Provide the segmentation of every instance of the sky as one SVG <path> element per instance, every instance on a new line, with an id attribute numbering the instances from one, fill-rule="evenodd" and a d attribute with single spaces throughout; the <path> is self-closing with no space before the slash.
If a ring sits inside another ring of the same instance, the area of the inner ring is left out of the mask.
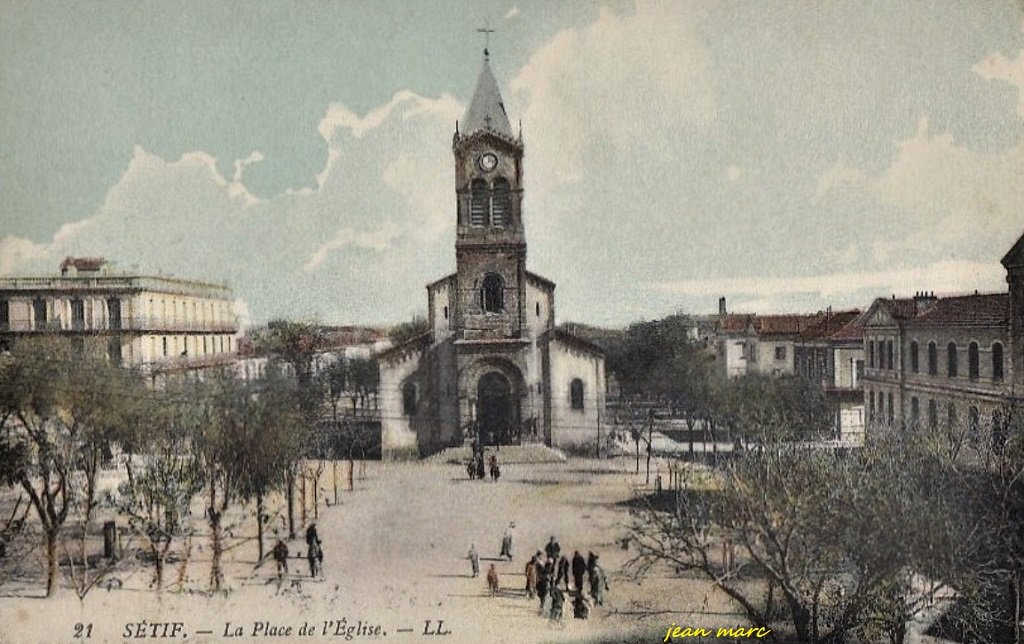
<path id="1" fill-rule="evenodd" d="M 334 324 L 393 324 L 426 312 L 426 284 L 454 271 L 455 188 L 451 138 L 476 85 L 484 42 L 477 29 L 489 25 L 491 62 L 514 128 L 521 126 L 526 149 L 524 210 L 529 269 L 556 282 L 558 320 L 613 326 L 678 312 L 713 313 L 723 295 L 731 311 L 767 313 L 867 307 L 878 296 L 1006 290 L 1000 259 L 1024 230 L 1024 10 L 1019 2 L 664 2 L 323 0 L 183 2 L 172 0 L 96 0 L 86 3 L 0 0 L 0 276 L 53 274 L 64 256 L 106 256 L 121 270 L 229 282 L 244 323 L 284 317 Z"/>

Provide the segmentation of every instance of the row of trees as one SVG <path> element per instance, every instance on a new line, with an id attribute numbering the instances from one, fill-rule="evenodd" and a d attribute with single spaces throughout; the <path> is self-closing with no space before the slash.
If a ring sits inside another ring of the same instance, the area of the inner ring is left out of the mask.
<path id="1" fill-rule="evenodd" d="M 1020 641 L 1022 571 L 1024 567 L 1024 409 L 1009 406 L 999 415 L 1008 421 L 1001 441 L 964 441 L 970 428 L 886 428 L 870 436 L 863 449 L 836 451 L 805 442 L 830 431 L 833 415 L 820 388 L 802 379 L 747 376 L 729 382 L 714 372 L 712 355 L 688 335 L 691 323 L 682 315 L 631 325 L 621 334 L 603 338 L 609 368 L 619 380 L 624 408 L 639 448 L 643 429 L 653 429 L 652 408 L 686 419 L 691 432 L 697 424 L 708 430 L 727 427 L 732 435 L 757 444 L 736 458 L 719 461 L 710 478 L 696 479 L 690 488 L 642 500 L 637 506 L 630 538 L 635 554 L 631 564 L 640 576 L 657 569 L 702 577 L 731 599 L 752 624 L 772 628 L 801 642 L 904 642 L 909 621 L 934 608 L 939 597 L 955 595 L 956 618 L 945 625 L 965 642 Z"/>
<path id="2" fill-rule="evenodd" d="M 268 520 L 267 499 L 280 490 L 286 495 L 288 534 L 295 536 L 294 488 L 305 456 L 338 456 L 340 445 L 347 445 L 350 460 L 357 454 L 361 429 L 340 420 L 339 407 L 345 397 L 353 405 L 362 404 L 376 387 L 376 365 L 369 361 L 337 362 L 318 374 L 313 371 L 309 327 L 284 323 L 272 332 L 274 357 L 263 378 L 244 382 L 228 372 L 170 381 L 160 389 L 147 388 L 138 373 L 109 364 L 101 355 L 81 354 L 57 337 L 22 341 L 11 352 L 0 357 L 0 479 L 26 499 L 42 531 L 46 565 L 46 595 L 52 595 L 61 580 L 61 560 L 73 587 L 83 596 L 108 572 L 87 555 L 87 536 L 101 507 L 125 518 L 154 567 L 153 586 L 163 589 L 166 561 L 177 545 L 187 552 L 196 523 L 191 517 L 194 508 L 202 508 L 212 552 L 209 585 L 214 591 L 223 588 L 221 559 L 225 549 L 225 513 L 236 504 L 254 503 L 259 561 L 266 552 L 263 533 Z M 115 491 L 100 494 L 101 465 L 115 458 L 124 465 L 123 480 Z M 65 526 L 74 523 L 77 546 L 69 549 Z"/>

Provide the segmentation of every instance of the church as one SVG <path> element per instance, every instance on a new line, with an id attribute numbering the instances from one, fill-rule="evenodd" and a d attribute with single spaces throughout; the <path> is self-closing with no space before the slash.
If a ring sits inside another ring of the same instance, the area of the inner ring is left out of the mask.
<path id="1" fill-rule="evenodd" d="M 383 458 L 414 458 L 477 440 L 486 445 L 542 444 L 556 448 L 595 449 L 604 430 L 605 380 L 604 355 L 597 346 L 555 327 L 555 283 L 526 269 L 527 249 L 523 210 L 524 147 L 521 133 L 514 135 L 485 48 L 483 64 L 471 102 L 453 137 L 456 213 L 455 272 L 426 285 L 429 331 L 379 355 Z"/>

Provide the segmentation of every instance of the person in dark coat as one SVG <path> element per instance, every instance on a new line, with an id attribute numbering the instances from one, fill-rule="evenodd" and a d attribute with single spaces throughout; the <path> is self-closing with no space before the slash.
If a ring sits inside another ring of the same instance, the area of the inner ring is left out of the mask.
<path id="1" fill-rule="evenodd" d="M 558 559 L 557 570 L 557 574 L 555 582 L 555 586 L 557 586 L 564 581 L 565 589 L 567 592 L 569 589 L 569 583 L 570 565 L 569 561 L 565 555 L 563 555 Z"/>
<path id="2" fill-rule="evenodd" d="M 486 577 L 491 596 L 497 594 L 499 590 L 499 580 L 497 571 L 494 564 L 490 564 Z"/>
<path id="3" fill-rule="evenodd" d="M 591 594 L 596 605 L 603 605 L 604 599 L 604 592 L 609 589 L 607 578 L 601 566 L 596 563 L 590 573 Z"/>
<path id="4" fill-rule="evenodd" d="M 586 598 L 582 591 L 577 593 L 574 599 L 573 605 L 574 619 L 588 619 L 590 615 L 590 603 Z"/>
<path id="5" fill-rule="evenodd" d="M 307 557 L 309 564 L 311 577 L 316 577 L 322 557 L 321 541 L 318 535 L 315 522 L 310 524 L 306 531 L 307 553 Z"/>
<path id="6" fill-rule="evenodd" d="M 501 545 L 500 556 L 505 556 L 511 561 L 513 557 L 513 532 L 515 527 L 515 523 L 511 521 L 502 538 Z"/>
<path id="7" fill-rule="evenodd" d="M 598 555 L 597 555 L 591 551 L 588 553 L 587 564 L 588 580 L 593 584 L 593 574 L 594 568 L 597 563 Z"/>
<path id="8" fill-rule="evenodd" d="M 583 587 L 583 578 L 588 568 L 586 562 L 577 549 L 574 553 L 571 565 L 574 584 L 576 591 L 582 593 Z"/>
<path id="9" fill-rule="evenodd" d="M 499 479 L 500 475 L 500 470 L 497 459 L 496 455 L 492 455 L 489 462 L 489 470 L 492 481 L 495 482 Z"/>
<path id="10" fill-rule="evenodd" d="M 479 575 L 479 566 L 480 562 L 479 558 L 479 554 L 476 548 L 475 549 L 475 544 L 471 544 L 471 547 L 468 553 L 468 557 L 470 561 L 471 565 L 472 577 L 477 578 Z"/>
<path id="11" fill-rule="evenodd" d="M 539 576 L 537 584 L 537 593 L 539 600 L 539 614 L 543 615 L 548 594 L 551 580 L 547 573 L 547 566 L 544 565 Z"/>
<path id="12" fill-rule="evenodd" d="M 274 547 L 272 551 L 273 557 L 277 565 L 277 573 L 279 578 L 288 573 L 287 561 L 288 555 L 288 547 L 283 541 L 279 539 Z"/>
<path id="13" fill-rule="evenodd" d="M 553 585 L 550 592 L 551 597 L 550 620 L 556 622 L 560 622 L 563 617 L 563 610 L 565 598 L 563 593 L 557 585 Z"/>
<path id="14" fill-rule="evenodd" d="M 548 557 L 552 562 L 556 562 L 558 560 L 560 553 L 560 546 L 556 540 L 555 536 L 551 536 L 549 542 L 545 547 L 545 551 Z"/>

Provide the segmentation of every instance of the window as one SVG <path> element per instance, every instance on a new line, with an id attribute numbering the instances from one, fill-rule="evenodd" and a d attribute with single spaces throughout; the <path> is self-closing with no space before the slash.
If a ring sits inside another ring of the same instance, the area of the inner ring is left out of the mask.
<path id="1" fill-rule="evenodd" d="M 71 350 L 73 355 L 77 357 L 83 357 L 85 350 L 84 338 L 81 336 L 73 336 L 71 339 Z"/>
<path id="2" fill-rule="evenodd" d="M 996 382 L 1001 382 L 1004 377 L 1003 350 L 1003 345 L 997 342 L 992 345 L 992 379 Z"/>
<path id="3" fill-rule="evenodd" d="M 919 399 L 916 397 L 911 397 L 911 421 L 912 427 L 916 429 L 920 419 L 920 410 Z"/>
<path id="4" fill-rule="evenodd" d="M 979 380 L 979 348 L 977 342 L 971 342 L 969 345 L 968 355 L 969 361 L 969 378 L 972 380 Z"/>
<path id="5" fill-rule="evenodd" d="M 480 292 L 480 301 L 481 307 L 485 312 L 496 313 L 503 311 L 503 282 L 500 276 L 494 273 L 489 273 L 484 277 Z"/>
<path id="6" fill-rule="evenodd" d="M 958 373 L 958 361 L 957 348 L 955 342 L 950 342 L 947 347 L 947 373 L 948 377 L 957 377 Z"/>
<path id="7" fill-rule="evenodd" d="M 417 399 L 417 395 L 415 383 L 411 381 L 407 381 L 403 386 L 402 390 L 403 412 L 405 416 L 414 416 L 416 413 Z"/>
<path id="8" fill-rule="evenodd" d="M 873 340 L 870 340 L 868 344 L 868 366 L 871 368 L 875 368 L 875 344 Z"/>
<path id="9" fill-rule="evenodd" d="M 45 330 L 47 325 L 47 309 L 45 300 L 38 298 L 33 301 L 34 326 L 35 330 Z"/>
<path id="10" fill-rule="evenodd" d="M 888 395 L 888 411 L 887 420 L 890 426 L 894 423 L 894 398 L 891 392 Z"/>
<path id="11" fill-rule="evenodd" d="M 536 317 L 540 317 L 541 312 L 540 309 L 540 304 L 538 301 L 535 305 Z"/>
<path id="12" fill-rule="evenodd" d="M 492 208 L 490 226 L 501 227 L 505 226 L 510 217 L 511 203 L 509 182 L 503 178 L 499 178 L 494 181 L 492 196 Z"/>
<path id="13" fill-rule="evenodd" d="M 993 451 L 997 454 L 1002 453 L 1006 440 L 1006 425 L 1001 411 L 997 409 L 992 414 L 992 428 L 991 426 Z"/>
<path id="14" fill-rule="evenodd" d="M 977 444 L 980 438 L 979 431 L 980 420 L 979 413 L 979 409 L 975 406 L 969 407 L 968 420 L 968 436 L 972 444 Z"/>
<path id="15" fill-rule="evenodd" d="M 122 365 L 122 349 L 121 342 L 119 337 L 111 337 L 108 343 L 108 347 L 107 354 L 109 361 L 116 365 Z"/>
<path id="16" fill-rule="evenodd" d="M 6 300 L 0 300 L 0 330 L 8 330 L 10 327 L 10 323 L 9 302 Z"/>
<path id="17" fill-rule="evenodd" d="M 443 312 L 444 318 L 445 319 L 447 320 L 449 316 L 448 306 L 444 306 L 443 308 Z"/>
<path id="18" fill-rule="evenodd" d="M 887 360 L 887 368 L 890 370 L 894 369 L 894 348 L 892 339 L 886 342 Z"/>
<path id="19" fill-rule="evenodd" d="M 938 370 L 937 367 L 937 345 L 933 342 L 929 342 L 928 347 L 928 375 L 937 375 Z"/>
<path id="20" fill-rule="evenodd" d="M 107 301 L 107 305 L 109 324 L 109 329 L 114 330 L 120 330 L 122 326 L 121 317 L 121 301 L 117 298 L 109 298 Z"/>
<path id="21" fill-rule="evenodd" d="M 938 416 L 937 403 L 934 399 L 930 399 L 928 406 L 928 425 L 930 430 L 937 430 L 938 426 Z"/>
<path id="22" fill-rule="evenodd" d="M 71 307 L 72 329 L 77 330 L 83 330 L 85 327 L 85 319 L 84 302 L 80 299 L 76 298 L 71 300 Z"/>
<path id="23" fill-rule="evenodd" d="M 912 373 L 919 373 L 919 367 L 918 344 L 916 340 L 911 342 L 909 347 L 911 368 Z"/>
<path id="24" fill-rule="evenodd" d="M 577 378 L 571 381 L 570 388 L 571 408 L 574 410 L 584 410 L 584 384 L 581 379 Z"/>
<path id="25" fill-rule="evenodd" d="M 775 346 L 775 361 L 782 361 L 786 360 L 786 346 Z"/>
<path id="26" fill-rule="evenodd" d="M 948 430 L 952 435 L 956 430 L 957 424 L 958 422 L 957 417 L 957 413 L 955 405 L 953 402 L 948 402 L 947 413 Z"/>
<path id="27" fill-rule="evenodd" d="M 471 186 L 470 226 L 475 226 L 482 227 L 488 225 L 488 191 L 486 182 L 481 179 L 474 179 Z"/>
<path id="28" fill-rule="evenodd" d="M 168 355 L 168 342 L 167 337 L 162 337 L 162 353 L 163 357 L 167 357 Z"/>
<path id="29" fill-rule="evenodd" d="M 875 418 L 875 396 L 874 391 L 869 391 L 869 421 L 873 422 Z"/>

